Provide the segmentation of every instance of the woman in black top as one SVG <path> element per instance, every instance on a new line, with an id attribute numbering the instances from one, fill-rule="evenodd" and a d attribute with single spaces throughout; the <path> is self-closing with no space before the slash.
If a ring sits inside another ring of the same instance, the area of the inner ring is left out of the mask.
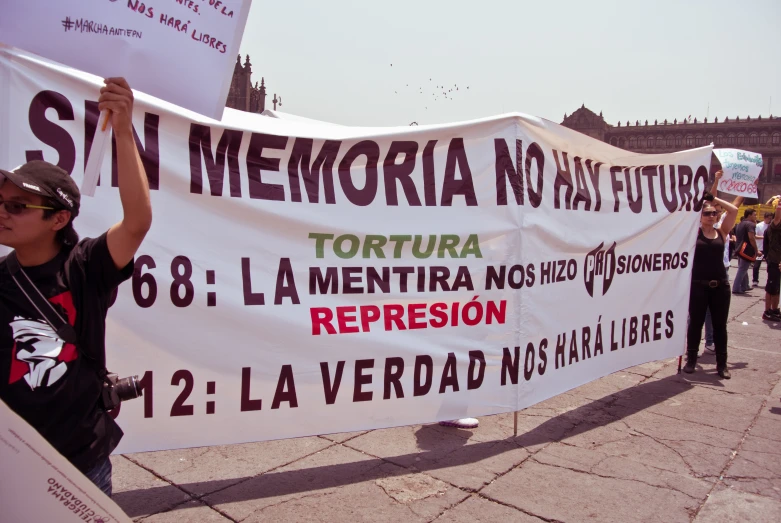
<path id="1" fill-rule="evenodd" d="M 721 378 L 730 379 L 730 374 L 727 368 L 727 324 L 730 302 L 730 289 L 727 272 L 723 262 L 724 247 L 730 231 L 734 224 L 738 210 L 734 205 L 706 193 L 702 209 L 700 229 L 697 238 L 692 269 L 689 311 L 689 323 L 687 341 L 687 362 L 683 371 L 690 374 L 695 371 L 698 353 L 706 311 L 710 308 L 714 333 L 714 340 L 717 363 L 717 372 Z M 719 203 L 726 213 L 720 226 L 715 227 L 719 216 L 713 204 Z"/>

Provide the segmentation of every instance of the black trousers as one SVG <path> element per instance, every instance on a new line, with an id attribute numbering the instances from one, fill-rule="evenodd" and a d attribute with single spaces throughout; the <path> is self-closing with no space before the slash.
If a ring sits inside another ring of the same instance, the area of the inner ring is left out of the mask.
<path id="1" fill-rule="evenodd" d="M 718 362 L 726 365 L 727 345 L 727 325 L 731 295 L 730 286 L 726 283 L 720 283 L 718 287 L 712 288 L 707 285 L 692 282 L 691 286 L 689 310 L 689 324 L 687 338 L 687 350 L 689 358 L 696 358 L 699 348 L 706 312 L 710 308 L 713 329 L 715 350 Z"/>

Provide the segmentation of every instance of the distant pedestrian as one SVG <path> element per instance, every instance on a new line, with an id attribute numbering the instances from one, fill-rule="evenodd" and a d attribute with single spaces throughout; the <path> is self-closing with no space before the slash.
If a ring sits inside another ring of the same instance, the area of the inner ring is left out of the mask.
<path id="1" fill-rule="evenodd" d="M 764 258 L 764 235 L 765 231 L 772 220 L 774 215 L 772 212 L 765 212 L 763 221 L 756 224 L 756 233 L 755 238 L 758 251 L 757 258 L 753 267 L 753 287 L 759 287 L 759 277 L 761 265 Z"/>
<path id="2" fill-rule="evenodd" d="M 779 200 L 772 220 L 764 232 L 764 244 L 766 256 L 767 270 L 767 276 L 765 303 L 765 311 L 762 316 L 763 320 L 778 322 L 781 321 L 781 310 L 779 310 L 779 298 L 781 286 L 781 200 Z"/>
<path id="3" fill-rule="evenodd" d="M 757 246 L 755 238 L 756 226 L 756 211 L 752 209 L 747 209 L 744 213 L 744 217 L 736 229 L 736 251 L 738 258 L 738 268 L 732 288 L 732 294 L 742 295 L 747 293 L 750 289 L 748 272 L 757 255 Z"/>

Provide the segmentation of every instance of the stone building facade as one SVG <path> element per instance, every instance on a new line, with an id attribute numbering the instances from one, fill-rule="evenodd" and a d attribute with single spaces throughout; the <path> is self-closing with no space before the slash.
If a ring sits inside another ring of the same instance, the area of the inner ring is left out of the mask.
<path id="1" fill-rule="evenodd" d="M 737 148 L 762 154 L 764 166 L 758 181 L 759 199 L 764 201 L 774 195 L 781 194 L 781 117 L 729 118 L 699 121 L 655 121 L 651 123 L 647 121 L 613 125 L 607 123 L 601 113 L 597 115 L 583 105 L 570 115 L 565 114 L 562 125 L 626 150 L 645 154 L 666 153 L 703 146 L 713 143 L 716 148 Z M 719 168 L 719 161 L 713 155 L 711 173 Z"/>
<path id="2" fill-rule="evenodd" d="M 254 87 L 251 80 L 252 68 L 248 54 L 243 65 L 239 54 L 235 65 L 226 105 L 228 107 L 248 112 L 261 113 L 265 110 L 266 89 L 263 77 L 259 86 L 256 80 Z"/>

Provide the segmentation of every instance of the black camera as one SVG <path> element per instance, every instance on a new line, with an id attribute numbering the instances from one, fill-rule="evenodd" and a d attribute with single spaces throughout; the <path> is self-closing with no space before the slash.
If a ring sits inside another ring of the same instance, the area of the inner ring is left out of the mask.
<path id="1" fill-rule="evenodd" d="M 102 400 L 104 408 L 108 411 L 115 409 L 121 402 L 142 396 L 142 390 L 139 385 L 138 375 L 123 378 L 119 378 L 117 374 L 108 373 L 104 380 L 102 392 Z"/>

